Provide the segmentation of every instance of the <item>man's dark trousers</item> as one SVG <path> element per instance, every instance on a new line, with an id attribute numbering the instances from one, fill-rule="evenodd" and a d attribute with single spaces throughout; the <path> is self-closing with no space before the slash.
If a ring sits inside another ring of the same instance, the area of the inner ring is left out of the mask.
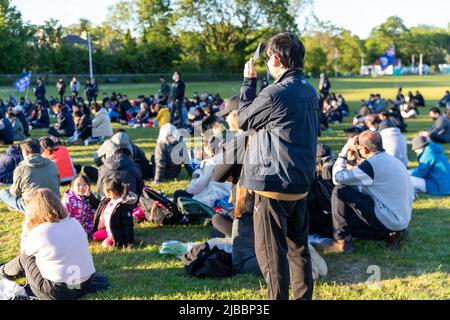
<path id="1" fill-rule="evenodd" d="M 331 202 L 332 204 L 333 232 L 333 236 L 335 240 L 343 240 L 350 235 L 359 239 L 368 240 L 386 240 L 388 236 L 392 231 L 386 228 L 377 218 L 375 212 L 375 203 L 371 197 L 362 193 L 350 186 L 338 186 L 333 191 Z"/>
<path id="2" fill-rule="evenodd" d="M 172 106 L 170 112 L 170 121 L 173 125 L 175 118 L 175 111 L 177 112 L 179 121 L 176 127 L 180 129 L 183 125 L 183 115 L 182 111 L 183 105 L 183 101 L 177 99 L 173 101 Z"/>
<path id="3" fill-rule="evenodd" d="M 291 283 L 293 291 L 294 299 L 312 299 L 313 291 L 313 282 L 311 258 L 308 243 L 308 216 L 306 210 L 306 199 L 295 201 L 281 201 L 272 199 L 256 194 L 255 199 L 254 221 L 255 243 L 256 256 L 262 273 L 268 285 L 269 299 L 274 300 L 289 300 L 289 284 Z"/>

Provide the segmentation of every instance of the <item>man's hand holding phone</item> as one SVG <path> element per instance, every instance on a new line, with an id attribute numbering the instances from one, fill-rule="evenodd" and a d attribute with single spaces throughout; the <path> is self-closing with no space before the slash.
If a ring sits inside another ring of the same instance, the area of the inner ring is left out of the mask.
<path id="1" fill-rule="evenodd" d="M 246 63 L 244 71 L 244 77 L 247 78 L 257 78 L 257 74 L 254 61 L 252 56 L 252 58 Z"/>

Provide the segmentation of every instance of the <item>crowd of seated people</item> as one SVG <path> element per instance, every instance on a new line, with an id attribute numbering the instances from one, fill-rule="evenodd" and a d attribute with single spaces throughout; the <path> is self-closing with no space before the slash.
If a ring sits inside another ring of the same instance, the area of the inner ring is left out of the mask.
<path id="1" fill-rule="evenodd" d="M 254 246 L 253 217 L 255 194 L 246 191 L 243 207 L 238 204 L 239 179 L 250 133 L 240 130 L 238 124 L 239 96 L 224 101 L 219 95 L 195 93 L 192 99 L 183 98 L 181 115 L 178 110 L 171 116 L 170 90 L 162 77 L 161 90 L 156 96 L 140 96 L 131 102 L 125 94 L 104 95 L 102 101 L 97 101 L 92 97 L 86 104 L 80 96 L 61 97 L 62 103 L 57 100 L 48 104 L 39 100 L 32 106 L 6 106 L 7 122 L 22 124 L 22 115 L 27 129 L 47 129 L 48 137 L 26 140 L 19 146 L 12 146 L 0 160 L 0 183 L 11 184 L 10 189 L 0 191 L 0 199 L 12 209 L 26 213 L 36 207 L 32 195 L 36 193 L 50 201 L 51 213 L 58 216 L 42 223 L 65 222 L 60 225 L 48 225 L 57 232 L 71 231 L 74 240 L 84 237 L 78 244 L 88 267 L 82 282 L 91 277 L 94 271 L 89 256 L 85 252 L 84 238 L 101 242 L 104 247 L 131 247 L 134 241 L 133 212 L 137 208 L 146 180 L 154 189 L 165 181 L 180 178 L 183 166 L 192 180 L 186 189 L 175 192 L 174 197 L 192 198 L 212 208 L 216 207 L 221 199 L 230 197 L 231 210 L 215 214 L 211 220 L 213 237 L 233 238 L 233 270 L 237 273 L 260 273 Z M 450 165 L 439 143 L 450 142 L 450 121 L 437 107 L 430 110 L 430 116 L 435 122 L 433 129 L 421 132 L 413 142 L 413 150 L 418 155 L 419 167 L 408 174 L 407 140 L 402 133 L 406 128 L 403 106 L 407 104 L 426 105 L 418 90 L 415 96 L 402 97 L 401 89 L 395 101 L 383 99 L 380 94 L 372 94 L 367 101 L 363 100 L 351 128 L 347 129 L 349 139 L 336 158 L 329 147 L 322 145 L 318 146 L 315 181 L 308 198 L 308 211 L 311 231 L 334 240 L 319 247 L 326 252 L 343 253 L 354 251 L 353 239 L 384 241 L 388 249 L 398 249 L 405 240 L 412 213 L 413 191 L 438 195 L 450 194 Z M 322 125 L 340 122 L 351 113 L 343 96 L 330 92 L 330 85 L 325 78 L 320 97 L 322 108 L 319 117 Z M 129 128 L 152 127 L 160 130 L 152 156 L 148 157 L 124 129 L 112 130 L 114 121 Z M 69 143 L 82 142 L 86 145 L 97 142 L 102 143 L 92 157 L 95 165 L 82 167 L 73 164 L 68 148 L 59 143 L 66 138 Z M 198 129 L 203 135 L 202 153 L 189 153 L 183 132 L 194 134 Z M 65 182 L 70 184 L 62 199 L 65 210 L 54 203 L 54 197 L 60 198 L 59 185 Z M 0 272 L 0 276 L 10 276 L 14 263 L 8 263 Z M 79 221 L 79 228 L 66 223 L 67 216 Z M 49 119 L 54 115 L 57 123 L 52 126 Z M 231 138 L 224 134 L 226 128 L 232 132 Z M 91 184 L 97 186 L 97 193 L 91 192 Z M 22 129 L 24 138 L 29 133 Z"/>

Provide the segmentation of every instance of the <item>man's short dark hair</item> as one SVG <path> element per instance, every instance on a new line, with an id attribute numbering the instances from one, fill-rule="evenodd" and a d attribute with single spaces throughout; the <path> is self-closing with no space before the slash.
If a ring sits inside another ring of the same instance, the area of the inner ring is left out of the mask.
<path id="1" fill-rule="evenodd" d="M 41 152 L 40 142 L 36 139 L 25 139 L 20 145 L 21 150 L 22 150 L 27 154 L 40 154 Z"/>
<path id="2" fill-rule="evenodd" d="M 296 35 L 286 32 L 285 33 L 281 33 L 271 38 L 266 45 L 266 53 L 268 57 L 275 55 L 278 57 L 281 63 L 285 68 L 292 69 L 296 69 L 303 68 L 304 64 L 305 48 L 303 44 Z"/>
<path id="3" fill-rule="evenodd" d="M 436 113 L 440 115 L 441 115 L 441 112 L 439 108 L 435 107 L 434 107 L 430 109 L 430 112 Z"/>

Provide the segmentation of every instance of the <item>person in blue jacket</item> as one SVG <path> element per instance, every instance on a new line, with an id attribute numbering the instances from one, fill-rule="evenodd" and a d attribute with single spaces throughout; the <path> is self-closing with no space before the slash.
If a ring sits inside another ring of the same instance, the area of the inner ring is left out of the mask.
<path id="1" fill-rule="evenodd" d="M 0 145 L 10 145 L 14 143 L 14 130 L 12 125 L 10 121 L 6 118 L 5 118 L 3 114 L 0 114 Z"/>
<path id="2" fill-rule="evenodd" d="M 23 159 L 21 149 L 19 145 L 14 145 L 9 147 L 4 155 L 0 159 L 0 184 L 9 185 L 13 183 L 13 173 L 15 169 L 20 163 Z"/>
<path id="3" fill-rule="evenodd" d="M 444 152 L 442 146 L 429 140 L 427 137 L 419 136 L 413 139 L 412 146 L 413 151 L 418 155 L 419 167 L 412 172 L 410 178 L 413 186 L 417 192 L 425 193 L 433 195 L 450 195 L 450 163 Z"/>

